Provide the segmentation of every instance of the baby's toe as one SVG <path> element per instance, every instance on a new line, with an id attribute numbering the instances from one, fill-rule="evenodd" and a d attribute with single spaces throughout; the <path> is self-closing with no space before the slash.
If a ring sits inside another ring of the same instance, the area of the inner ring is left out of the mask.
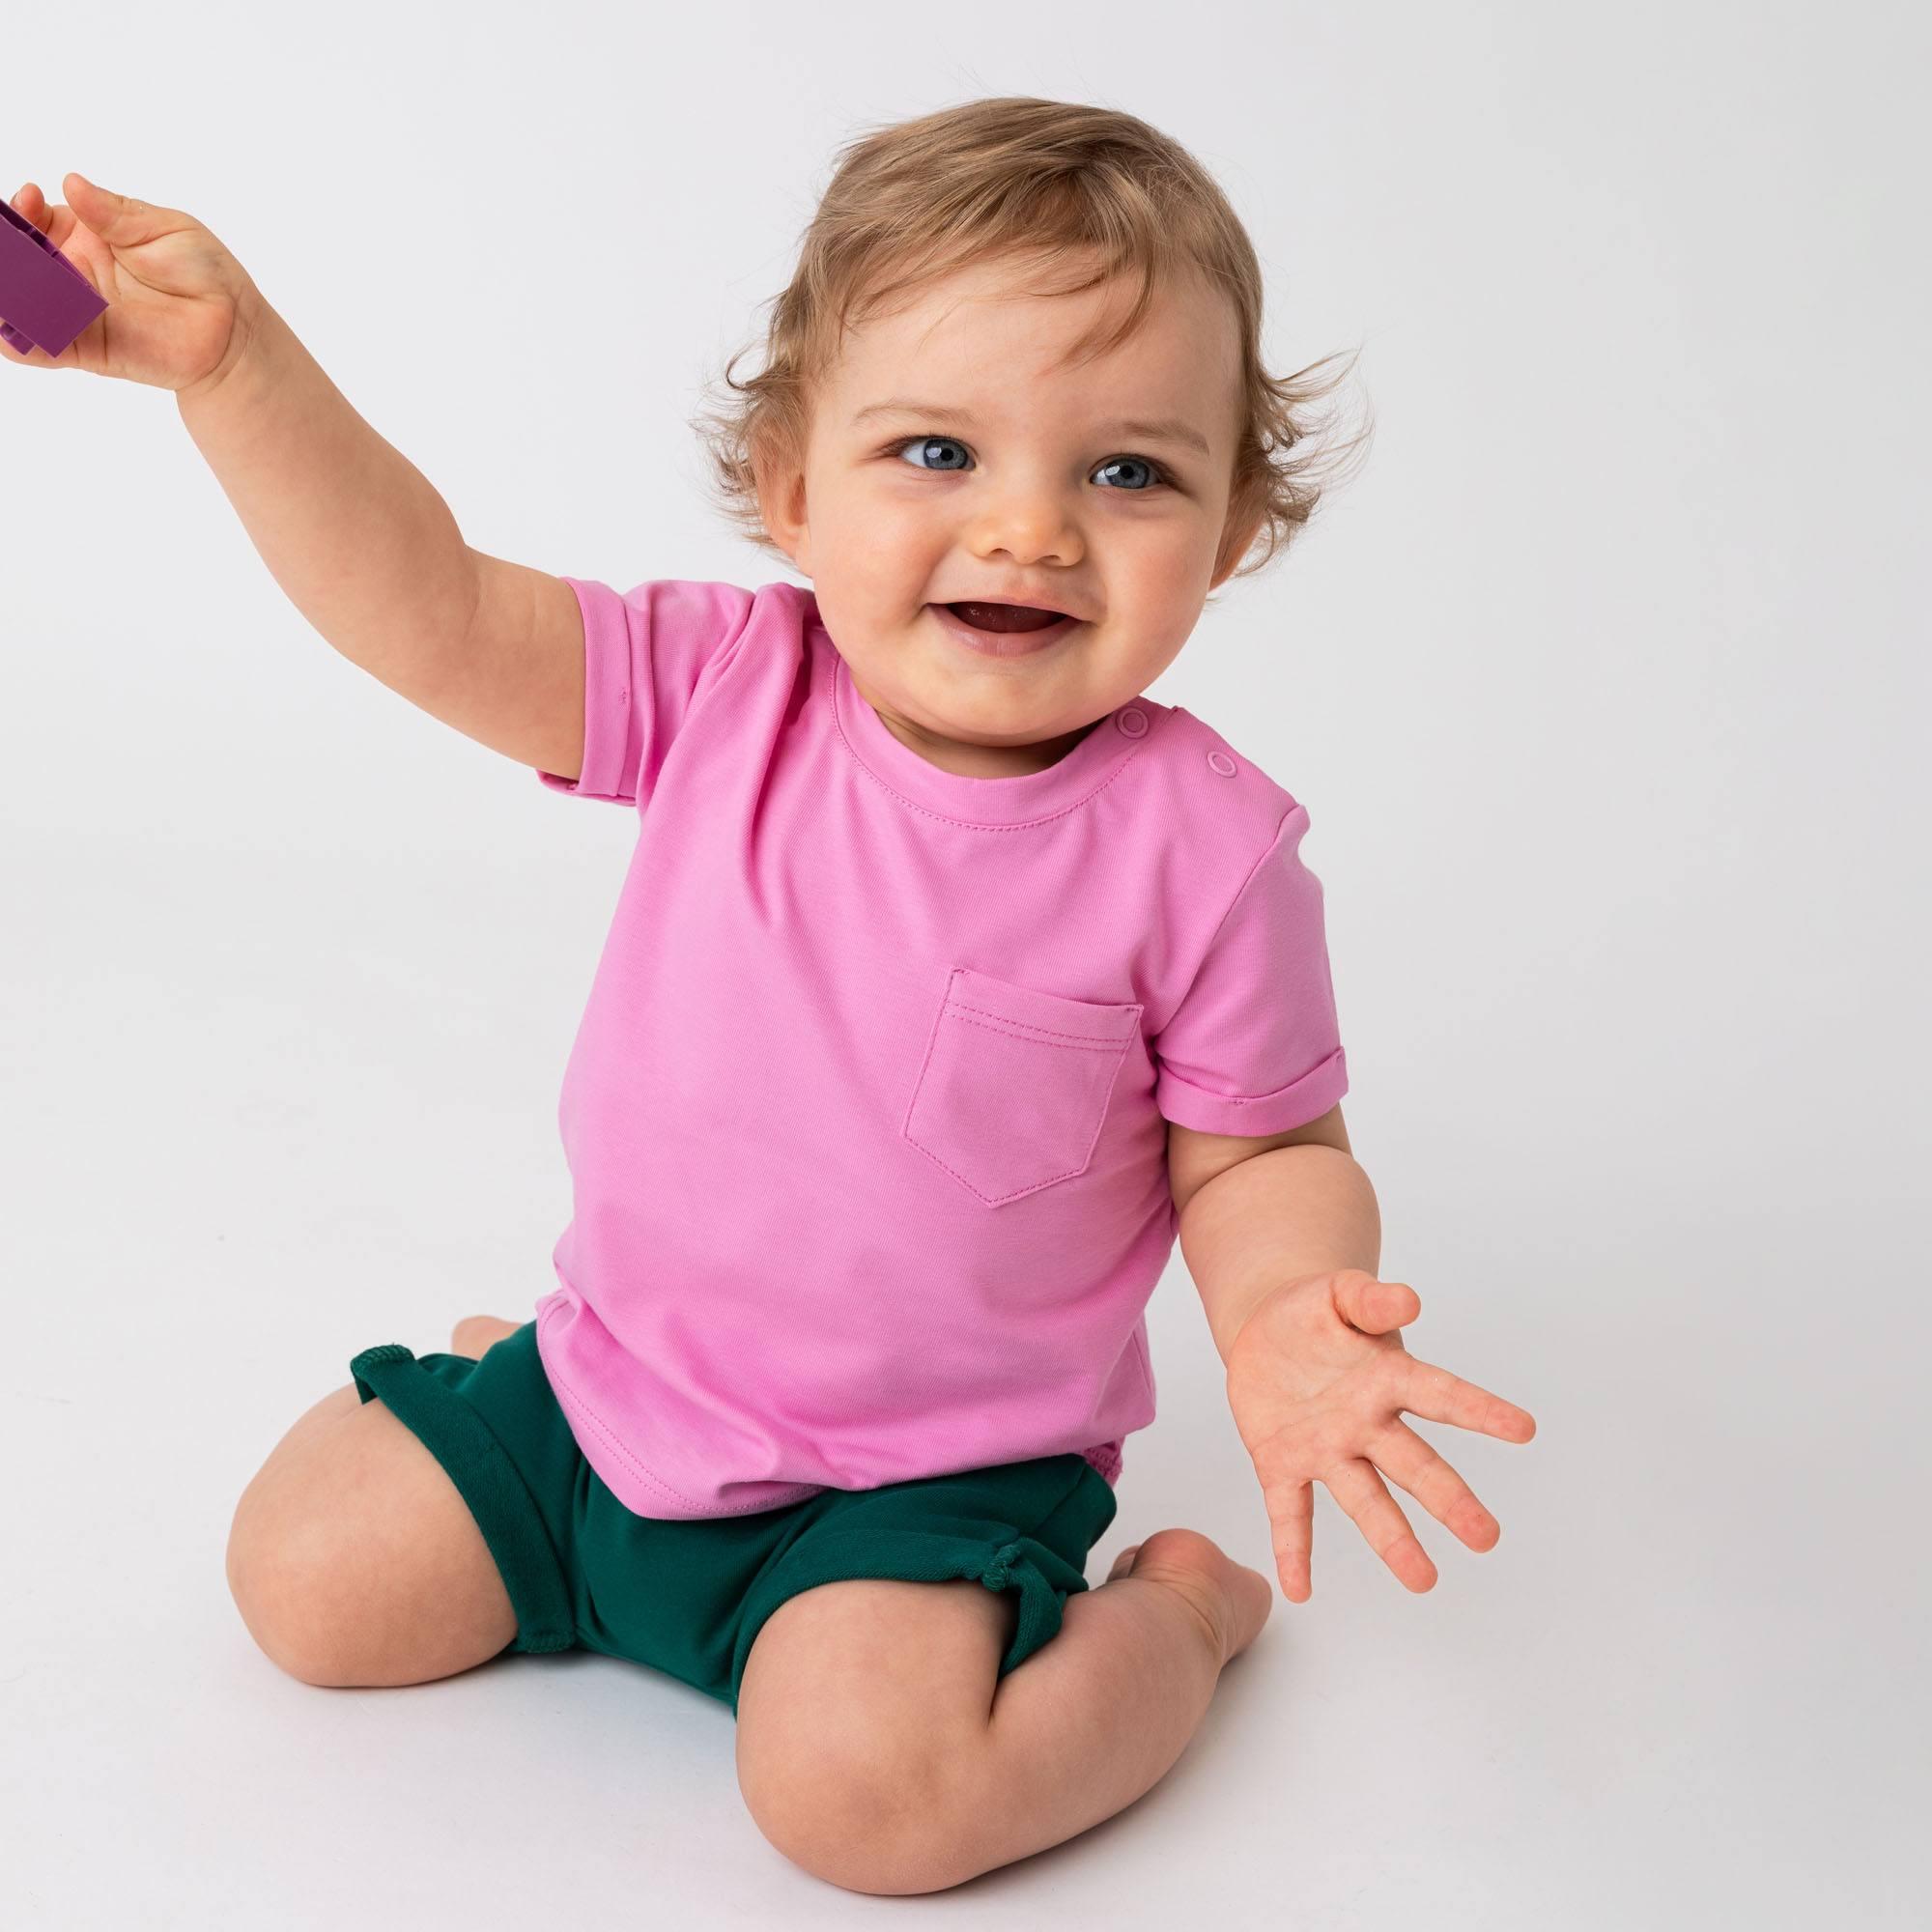
<path id="1" fill-rule="evenodd" d="M 518 1324 L 480 1314 L 460 1320 L 452 1330 L 450 1352 L 477 1360 L 497 1342 L 515 1332 Z"/>

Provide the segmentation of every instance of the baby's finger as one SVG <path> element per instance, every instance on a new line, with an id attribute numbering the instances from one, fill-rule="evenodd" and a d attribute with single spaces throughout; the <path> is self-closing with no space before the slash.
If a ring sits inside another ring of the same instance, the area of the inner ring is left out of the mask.
<path id="1" fill-rule="evenodd" d="M 1338 1313 L 1353 1327 L 1367 1334 L 1386 1334 L 1416 1320 L 1421 1311 L 1420 1295 L 1406 1283 L 1380 1280 L 1361 1270 L 1344 1270 L 1334 1278 L 1333 1300 Z"/>
<path id="2" fill-rule="evenodd" d="M 1312 1483 L 1305 1481 L 1270 1490 L 1264 1493 L 1273 1528 L 1273 1545 L 1278 1573 L 1286 1597 L 1296 1603 L 1307 1602 L 1311 1594 L 1311 1560 L 1313 1507 Z"/>
<path id="3" fill-rule="evenodd" d="M 1459 1474 L 1422 1436 L 1397 1419 L 1371 1445 L 1374 1463 L 1419 1502 L 1465 1545 L 1480 1552 L 1492 1549 L 1499 1539 L 1500 1527 Z"/>
<path id="4" fill-rule="evenodd" d="M 28 182 L 13 196 L 9 205 L 24 218 L 28 220 L 57 248 L 63 247 L 76 224 L 71 211 L 62 205 L 50 204 L 35 183 Z"/>
<path id="5" fill-rule="evenodd" d="M 1412 1592 L 1423 1593 L 1434 1586 L 1438 1573 L 1378 1475 L 1367 1462 L 1355 1457 L 1323 1471 L 1321 1479 L 1393 1574 Z"/>
<path id="6" fill-rule="evenodd" d="M 1384 1371 L 1396 1406 L 1425 1418 L 1477 1431 L 1508 1441 L 1526 1442 L 1535 1435 L 1536 1424 L 1527 1411 L 1445 1370 L 1405 1353 L 1386 1356 Z"/>

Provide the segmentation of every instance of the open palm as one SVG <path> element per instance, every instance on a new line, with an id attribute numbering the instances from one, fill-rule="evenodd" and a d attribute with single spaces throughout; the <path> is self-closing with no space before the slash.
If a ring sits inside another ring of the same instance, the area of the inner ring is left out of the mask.
<path id="1" fill-rule="evenodd" d="M 1380 1469 L 1470 1548 L 1483 1552 L 1494 1547 L 1501 1529 L 1454 1468 L 1399 1417 L 1401 1410 L 1519 1443 L 1532 1439 L 1536 1423 L 1526 1411 L 1469 1382 L 1409 1355 L 1396 1330 L 1420 1315 L 1421 1300 L 1406 1283 L 1381 1281 L 1363 1269 L 1344 1269 L 1287 1281 L 1254 1307 L 1230 1346 L 1226 1359 L 1228 1395 L 1238 1431 L 1258 1472 L 1272 1525 L 1278 1575 L 1290 1601 L 1309 1599 L 1314 1481 L 1321 1479 L 1398 1578 L 1411 1591 L 1428 1591 L 1438 1574 L 1377 1470 Z"/>

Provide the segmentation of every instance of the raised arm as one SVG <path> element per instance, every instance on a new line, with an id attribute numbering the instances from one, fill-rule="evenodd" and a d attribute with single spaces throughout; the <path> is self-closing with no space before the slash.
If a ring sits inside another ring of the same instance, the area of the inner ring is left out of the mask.
<path id="1" fill-rule="evenodd" d="M 31 181 L 11 199 L 12 226 L 27 222 L 100 298 L 102 311 L 52 356 L 16 327 L 0 335 L 0 359 L 27 369 L 86 372 L 167 390 L 272 576 L 316 630 L 339 652 L 421 708 L 512 758 L 568 779 L 581 773 L 584 702 L 583 630 L 574 592 L 565 581 L 469 550 L 443 500 L 424 477 L 356 413 L 218 238 L 191 214 L 103 189 L 74 172 L 64 179 L 75 205 L 50 204 Z"/>
<path id="2" fill-rule="evenodd" d="M 180 415 L 276 581 L 325 640 L 390 689 L 473 739 L 525 763 L 571 778 L 581 767 L 583 709 L 582 628 L 575 595 L 562 579 L 473 551 L 466 544 L 444 500 L 420 472 L 361 417 L 272 307 L 257 299 L 247 348 L 208 382 L 177 391 Z"/>

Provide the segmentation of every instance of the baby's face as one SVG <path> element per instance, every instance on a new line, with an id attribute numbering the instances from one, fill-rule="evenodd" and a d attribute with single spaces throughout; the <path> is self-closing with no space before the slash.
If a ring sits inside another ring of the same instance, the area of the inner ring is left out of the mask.
<path id="1" fill-rule="evenodd" d="M 1060 360 L 1084 329 L 1123 310 L 1135 286 L 1118 281 L 1071 297 L 1016 297 L 1014 268 L 979 265 L 929 290 L 912 306 L 848 333 L 843 357 L 817 389 L 805 469 L 766 496 L 766 525 L 812 584 L 822 619 L 862 695 L 898 738 L 944 770 L 991 778 L 1040 769 L 1065 753 L 1091 724 L 1147 688 L 1181 649 L 1210 591 L 1240 559 L 1244 541 L 1217 575 L 1238 425 L 1238 338 L 1233 305 L 1199 283 L 1160 291 L 1138 332 L 1107 354 L 1076 366 Z M 1020 654 L 990 654 L 964 640 L 941 606 L 976 599 L 1036 605 L 1077 619 L 1051 642 Z"/>

